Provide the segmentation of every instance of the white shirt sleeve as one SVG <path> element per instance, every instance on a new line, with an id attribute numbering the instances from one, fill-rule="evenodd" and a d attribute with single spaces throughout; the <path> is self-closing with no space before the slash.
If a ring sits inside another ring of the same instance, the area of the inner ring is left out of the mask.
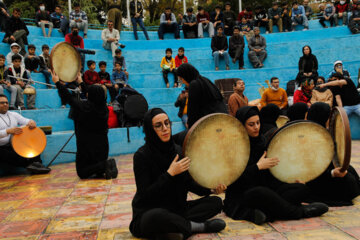
<path id="1" fill-rule="evenodd" d="M 6 131 L 8 129 L 3 129 L 5 130 L 0 130 L 0 139 L 8 136 L 8 135 Z"/>
<path id="2" fill-rule="evenodd" d="M 29 123 L 30 119 L 25 118 L 21 115 L 15 112 L 11 112 L 12 117 L 13 117 L 17 120 L 18 124 L 18 125 L 23 126 L 27 125 Z"/>

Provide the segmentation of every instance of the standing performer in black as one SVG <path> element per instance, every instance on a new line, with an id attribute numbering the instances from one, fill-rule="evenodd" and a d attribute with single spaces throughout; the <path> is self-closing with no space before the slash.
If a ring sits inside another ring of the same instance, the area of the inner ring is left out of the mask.
<path id="1" fill-rule="evenodd" d="M 181 158 L 181 148 L 174 143 L 171 132 L 171 123 L 166 113 L 161 108 L 155 108 L 148 111 L 145 115 L 144 122 L 145 144 L 137 150 L 134 156 L 134 171 L 137 190 L 132 202 L 133 218 L 129 227 L 132 234 L 136 237 L 140 238 L 163 239 L 186 239 L 194 233 L 208 232 L 218 232 L 224 229 L 226 224 L 223 220 L 219 219 L 208 220 L 222 211 L 222 201 L 219 197 L 213 196 L 209 196 L 212 192 L 218 194 L 224 192 L 226 186 L 220 185 L 214 190 L 204 188 L 196 184 L 191 178 L 188 171 L 190 164 L 190 158 Z M 206 196 L 197 200 L 187 201 L 188 190 L 200 196 Z"/>
<path id="2" fill-rule="evenodd" d="M 70 105 L 74 122 L 77 149 L 76 158 L 76 168 L 78 176 L 82 179 L 97 177 L 109 179 L 112 178 L 116 178 L 118 173 L 115 160 L 113 159 L 108 159 L 109 146 L 107 133 L 108 135 L 108 109 L 106 103 L 106 93 L 103 87 L 97 85 L 87 86 L 82 80 L 80 73 L 78 74 L 77 82 L 80 86 L 84 94 L 87 95 L 88 100 L 84 101 L 80 100 L 69 92 L 66 87 L 60 83 L 58 75 L 54 72 L 52 72 L 52 80 L 56 85 L 60 97 L 62 101 Z"/>

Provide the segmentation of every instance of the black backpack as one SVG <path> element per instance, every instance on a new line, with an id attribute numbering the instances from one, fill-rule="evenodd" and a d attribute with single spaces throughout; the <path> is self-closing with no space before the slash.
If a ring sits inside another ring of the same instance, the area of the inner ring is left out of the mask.
<path id="1" fill-rule="evenodd" d="M 296 85 L 295 87 L 296 83 L 296 80 L 291 80 L 287 83 L 286 90 L 287 96 L 293 96 L 296 89 L 295 90 Z"/>
<path id="2" fill-rule="evenodd" d="M 148 109 L 148 104 L 144 96 L 131 87 L 127 86 L 121 90 L 120 94 L 116 97 L 116 101 L 113 105 L 115 113 L 117 113 L 118 117 L 119 125 L 121 127 L 130 127 L 137 126 L 139 127 L 143 125 L 144 116 Z"/>

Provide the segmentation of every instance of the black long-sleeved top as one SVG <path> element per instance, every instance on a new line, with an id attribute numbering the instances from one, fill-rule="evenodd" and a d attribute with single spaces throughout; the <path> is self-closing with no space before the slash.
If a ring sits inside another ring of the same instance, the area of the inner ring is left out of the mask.
<path id="1" fill-rule="evenodd" d="M 178 117 L 179 115 L 180 119 L 183 115 L 183 113 L 186 103 L 186 98 L 181 99 L 180 96 L 177 99 L 176 103 L 175 101 L 175 107 L 179 107 Z"/>
<path id="2" fill-rule="evenodd" d="M 235 25 L 236 21 L 236 17 L 235 13 L 231 10 L 229 11 L 224 11 L 223 14 L 223 21 L 224 25 L 228 26 L 232 26 Z"/>
<path id="3" fill-rule="evenodd" d="M 216 15 L 216 12 L 215 11 L 211 13 L 210 16 L 210 21 L 213 23 L 217 21 L 219 21 L 223 22 L 223 14 L 224 13 L 220 12 L 217 19 L 215 19 Z"/>
<path id="4" fill-rule="evenodd" d="M 183 216 L 187 207 L 187 197 L 188 191 L 193 192 L 200 196 L 209 195 L 211 191 L 196 184 L 191 178 L 188 171 L 173 177 L 167 171 L 174 159 L 166 159 L 167 166 L 160 164 L 164 159 L 160 160 L 155 158 L 150 148 L 144 145 L 134 154 L 133 162 L 135 178 L 137 190 L 132 202 L 133 214 L 133 219 L 130 225 L 130 230 L 135 236 L 139 235 L 140 229 L 139 227 L 142 214 L 151 209 L 158 208 L 166 209 L 176 214 Z M 176 151 L 181 157 L 181 148 L 176 144 Z"/>
<path id="5" fill-rule="evenodd" d="M 49 21 L 49 23 L 51 19 L 50 17 L 50 13 L 47 11 L 41 11 L 39 10 L 36 14 L 35 19 L 37 24 L 38 23 L 41 21 L 46 20 L 44 21 Z"/>
<path id="6" fill-rule="evenodd" d="M 38 56 L 34 56 L 31 58 L 28 57 L 28 53 L 25 57 L 25 61 L 24 59 L 25 64 L 25 68 L 30 71 L 33 71 L 38 69 L 41 63 L 39 58 Z"/>
<path id="7" fill-rule="evenodd" d="M 228 44 L 226 36 L 222 35 L 223 36 L 217 36 L 217 35 L 213 37 L 211 43 L 211 47 L 213 52 L 221 50 L 225 50 L 224 51 L 228 49 Z"/>
<path id="8" fill-rule="evenodd" d="M 312 55 L 307 58 L 306 59 L 303 55 L 299 60 L 298 67 L 299 67 L 299 71 L 301 74 L 306 73 L 312 72 L 313 73 L 317 73 L 318 67 L 318 63 L 317 59 L 315 55 Z"/>
<path id="9" fill-rule="evenodd" d="M 143 7 L 141 1 L 139 1 L 141 0 L 137 1 L 137 13 L 141 14 L 140 15 L 140 18 L 143 18 Z M 130 15 L 133 19 L 135 16 L 135 11 L 136 13 L 135 5 L 135 1 L 131 1 L 130 4 Z"/>
<path id="10" fill-rule="evenodd" d="M 234 36 L 230 37 L 229 42 L 229 54 L 232 56 L 234 56 L 236 51 L 236 49 L 240 47 L 240 48 L 244 49 L 245 44 L 244 39 L 244 37 L 240 35 L 237 37 Z"/>
<path id="11" fill-rule="evenodd" d="M 28 35 L 29 35 L 29 31 L 24 21 L 19 18 L 15 18 L 13 15 L 10 19 L 9 17 L 8 23 L 7 21 L 6 33 L 4 37 L 5 38 L 12 36 L 15 31 L 21 30 L 25 30 L 27 34 Z M 28 44 L 27 41 L 23 44 L 27 45 Z"/>

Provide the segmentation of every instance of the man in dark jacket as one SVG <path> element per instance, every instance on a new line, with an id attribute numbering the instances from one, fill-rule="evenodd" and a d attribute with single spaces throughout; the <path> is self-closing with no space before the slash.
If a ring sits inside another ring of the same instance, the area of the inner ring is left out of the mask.
<path id="1" fill-rule="evenodd" d="M 186 38 L 197 38 L 197 33 L 198 29 L 196 16 L 193 13 L 193 8 L 189 8 L 188 7 L 187 12 L 183 17 L 182 22 L 182 27 L 185 39 Z"/>
<path id="2" fill-rule="evenodd" d="M 221 10 L 221 8 L 218 4 L 215 8 L 215 11 L 211 13 L 210 17 L 210 21 L 214 24 L 213 25 L 216 30 L 217 26 L 224 24 L 223 23 L 223 14 Z"/>
<path id="3" fill-rule="evenodd" d="M 354 34 L 360 33 L 360 4 L 358 4 L 356 10 L 353 10 L 352 14 L 350 18 L 348 26 L 351 32 Z"/>
<path id="4" fill-rule="evenodd" d="M 240 28 L 237 26 L 235 26 L 233 31 L 233 35 L 229 40 L 229 53 L 232 59 L 232 62 L 235 63 L 238 59 L 239 63 L 239 69 L 243 70 L 244 68 L 244 58 L 243 58 L 245 42 L 244 44 L 244 38 L 241 34 L 240 36 Z"/>
<path id="5" fill-rule="evenodd" d="M 282 15 L 282 10 L 283 9 L 279 8 L 279 3 L 275 2 L 274 2 L 272 6 L 273 7 L 268 10 L 269 24 L 269 32 L 272 33 L 273 31 L 273 26 L 274 24 L 278 26 L 279 30 L 279 32 L 282 32 L 283 30 L 283 23 L 281 15 Z"/>
<path id="6" fill-rule="evenodd" d="M 211 42 L 211 46 L 213 53 L 212 52 L 214 59 L 215 65 L 215 69 L 216 71 L 219 70 L 219 60 L 220 56 L 224 57 L 225 62 L 226 66 L 226 70 L 229 70 L 229 55 L 227 51 L 226 50 L 228 49 L 228 45 L 226 36 L 223 35 L 223 28 L 220 24 L 217 28 L 217 35 L 213 37 Z"/>
<path id="7" fill-rule="evenodd" d="M 137 29 L 137 25 L 138 23 L 141 29 L 142 29 L 147 40 L 150 40 L 146 29 L 143 22 L 143 7 L 141 1 L 136 1 L 134 0 L 130 2 L 130 12 L 131 20 L 133 27 L 134 36 L 137 41 L 138 39 Z"/>
<path id="8" fill-rule="evenodd" d="M 62 10 L 61 6 L 56 6 L 55 8 L 55 12 L 53 12 L 50 16 L 52 22 L 54 26 L 54 27 L 59 29 L 59 32 L 62 32 L 64 35 L 68 34 L 69 30 L 69 22 L 67 18 L 62 14 Z"/>
<path id="9" fill-rule="evenodd" d="M 223 13 L 224 17 L 223 15 L 224 21 L 223 19 L 224 25 L 224 32 L 226 36 L 231 36 L 232 34 L 233 28 L 236 24 L 236 17 L 235 13 L 231 10 L 231 4 L 228 2 L 226 2 L 225 5 L 225 10 Z"/>
<path id="10" fill-rule="evenodd" d="M 250 40 L 248 44 L 249 50 L 248 56 L 250 61 L 254 67 L 255 68 L 260 68 L 264 66 L 263 62 L 267 56 L 266 47 L 266 41 L 264 37 L 260 35 L 260 30 L 258 27 L 254 28 L 254 34 L 255 34 Z"/>
<path id="11" fill-rule="evenodd" d="M 1 0 L 0 3 L 0 30 L 4 32 L 5 32 L 6 23 L 8 19 L 10 16 L 8 12 L 8 9 L 6 7 L 5 2 L 4 4 Z"/>
<path id="12" fill-rule="evenodd" d="M 263 6 L 258 6 L 255 8 L 254 25 L 254 26 L 259 27 L 265 27 L 266 29 L 266 33 L 269 33 L 269 20 L 267 12 Z"/>
<path id="13" fill-rule="evenodd" d="M 12 17 L 8 20 L 7 24 L 6 33 L 3 42 L 10 44 L 16 42 L 21 48 L 20 54 L 24 56 L 26 55 L 25 47 L 28 43 L 27 36 L 29 32 L 24 22 L 20 19 L 21 11 L 19 8 L 15 8 L 13 11 Z"/>
<path id="14" fill-rule="evenodd" d="M 51 37 L 51 35 L 53 27 L 53 23 L 51 22 L 50 13 L 45 9 L 45 5 L 44 3 L 40 3 L 39 6 L 39 11 L 37 11 L 35 19 L 38 27 L 41 27 L 42 31 L 44 37 Z M 45 27 L 48 26 L 49 28 L 48 36 L 46 33 Z"/>

